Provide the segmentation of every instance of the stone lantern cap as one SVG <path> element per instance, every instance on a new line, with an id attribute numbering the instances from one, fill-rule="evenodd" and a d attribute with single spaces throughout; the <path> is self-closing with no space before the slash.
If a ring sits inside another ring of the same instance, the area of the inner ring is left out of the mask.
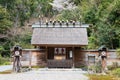
<path id="1" fill-rule="evenodd" d="M 97 51 L 107 51 L 107 47 L 104 45 L 103 45 L 97 49 L 99 50 Z"/>

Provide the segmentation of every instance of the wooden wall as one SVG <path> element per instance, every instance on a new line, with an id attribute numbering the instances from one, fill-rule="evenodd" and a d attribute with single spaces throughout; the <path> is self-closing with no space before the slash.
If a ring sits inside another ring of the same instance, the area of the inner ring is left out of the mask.
<path id="1" fill-rule="evenodd" d="M 54 59 L 54 48 L 48 48 L 47 53 L 47 59 Z"/>
<path id="2" fill-rule="evenodd" d="M 31 50 L 31 54 L 30 54 L 30 50 L 23 50 L 22 65 L 24 66 L 28 66 L 30 63 L 30 57 L 31 55 L 31 65 L 34 66 L 38 65 L 43 67 L 47 66 L 47 58 L 53 59 L 53 55 L 55 54 L 51 54 L 49 53 L 54 53 L 54 50 L 51 48 L 49 48 L 48 52 L 49 52 L 46 57 L 46 51 L 35 50 Z M 99 53 L 95 50 L 86 50 L 74 49 L 74 61 L 75 67 L 79 67 L 84 65 L 88 65 L 89 62 L 88 57 L 89 56 L 95 56 L 95 61 L 97 58 Z M 109 50 L 108 53 L 107 61 L 107 65 L 112 65 L 113 62 L 118 62 L 120 65 L 120 60 L 118 59 L 116 54 L 115 51 L 116 50 Z M 71 49 L 72 51 L 72 48 L 67 48 L 66 51 L 66 56 L 67 54 L 66 59 L 69 59 L 69 54 L 68 54 Z"/>
<path id="3" fill-rule="evenodd" d="M 78 58 L 80 60 L 82 59 L 84 64 L 85 63 L 87 65 L 91 64 L 89 63 L 90 62 L 88 58 L 89 56 L 94 56 L 95 57 L 95 62 L 98 59 L 99 54 L 97 50 L 82 50 L 82 51 L 79 51 L 75 53 L 77 54 L 76 57 L 77 57 L 77 55 L 79 56 L 82 56 Z M 117 58 L 116 51 L 115 50 L 108 50 L 108 52 L 107 52 L 107 65 L 112 65 L 113 64 L 113 62 L 117 62 L 120 65 L 120 60 Z M 79 66 L 81 66 L 80 64 Z M 78 55 L 79 52 L 79 55 Z M 82 54 L 80 55 L 80 54 Z M 81 58 L 82 57 L 82 58 Z M 77 61 L 76 61 L 77 62 Z M 80 62 L 80 61 L 79 62 Z M 94 61 L 93 61 L 94 62 Z"/>
<path id="4" fill-rule="evenodd" d="M 78 67 L 86 65 L 85 57 L 85 53 L 79 49 L 75 49 L 74 52 L 75 50 L 74 55 L 74 59 L 75 67 Z"/>
<path id="5" fill-rule="evenodd" d="M 33 66 L 39 65 L 37 66 L 45 67 L 46 65 L 46 56 L 45 51 L 35 50 L 31 50 L 31 53 L 30 50 L 23 50 L 23 55 L 21 59 L 22 66 L 29 66 L 31 64 Z"/>

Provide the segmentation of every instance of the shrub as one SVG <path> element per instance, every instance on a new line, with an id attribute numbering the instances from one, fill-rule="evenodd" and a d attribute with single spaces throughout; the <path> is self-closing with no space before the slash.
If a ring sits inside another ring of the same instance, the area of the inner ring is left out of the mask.
<path id="1" fill-rule="evenodd" d="M 120 59 L 120 48 L 116 50 L 117 57 Z"/>
<path id="2" fill-rule="evenodd" d="M 8 65 L 12 64 L 8 61 L 7 61 L 2 64 L 4 65 Z"/>
<path id="3" fill-rule="evenodd" d="M 118 68 L 114 70 L 112 72 L 113 75 L 120 77 L 120 68 Z"/>
<path id="4" fill-rule="evenodd" d="M 102 67 L 98 65 L 91 65 L 93 66 L 89 66 L 89 70 L 91 70 L 96 73 L 100 73 L 101 71 L 101 69 Z"/>
<path id="5" fill-rule="evenodd" d="M 103 72 L 102 71 L 102 66 L 101 61 L 98 61 L 93 65 L 88 68 L 94 72 L 99 73 Z"/>
<path id="6" fill-rule="evenodd" d="M 10 63 L 9 58 L 3 57 L 0 55 L 0 65 L 9 65 Z"/>
<path id="7" fill-rule="evenodd" d="M 108 66 L 108 70 L 112 70 L 118 68 L 119 68 L 118 62 L 113 62 L 112 65 Z"/>

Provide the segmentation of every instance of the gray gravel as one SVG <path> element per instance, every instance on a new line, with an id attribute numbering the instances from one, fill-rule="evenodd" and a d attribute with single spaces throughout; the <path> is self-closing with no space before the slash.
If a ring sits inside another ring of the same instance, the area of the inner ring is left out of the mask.
<path id="1" fill-rule="evenodd" d="M 48 69 L 42 68 L 44 69 L 40 69 L 29 71 L 30 72 L 19 73 L 5 74 L 0 74 L 0 80 L 88 80 L 88 77 L 87 77 L 83 74 L 88 73 L 79 69 Z"/>
<path id="2" fill-rule="evenodd" d="M 3 65 L 5 66 L 0 66 L 0 72 L 7 70 L 11 70 L 12 69 L 12 65 Z"/>

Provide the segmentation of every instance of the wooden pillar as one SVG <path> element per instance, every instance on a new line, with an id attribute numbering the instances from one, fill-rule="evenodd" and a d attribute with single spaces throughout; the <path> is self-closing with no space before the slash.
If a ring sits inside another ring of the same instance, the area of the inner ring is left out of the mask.
<path id="1" fill-rule="evenodd" d="M 30 49 L 29 54 L 29 66 L 30 70 L 31 68 L 32 64 L 31 66 L 32 60 L 32 53 Z"/>
<path id="2" fill-rule="evenodd" d="M 45 50 L 46 60 L 46 69 L 48 66 L 48 47 L 46 45 L 46 52 Z"/>
<path id="3" fill-rule="evenodd" d="M 72 47 L 72 51 L 73 59 L 72 57 L 73 64 L 72 68 L 75 68 L 74 57 L 74 47 Z"/>

